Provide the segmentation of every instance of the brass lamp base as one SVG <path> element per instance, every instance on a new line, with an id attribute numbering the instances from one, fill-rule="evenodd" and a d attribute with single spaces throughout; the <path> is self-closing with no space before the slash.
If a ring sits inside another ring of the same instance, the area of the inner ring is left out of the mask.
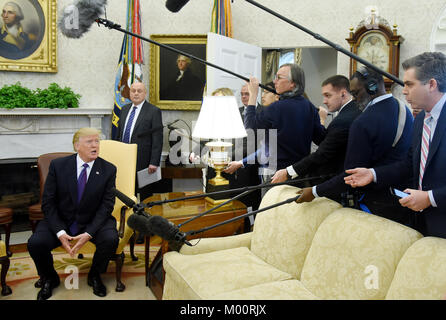
<path id="1" fill-rule="evenodd" d="M 230 199 L 214 199 L 210 197 L 205 197 L 205 199 L 206 203 L 212 206 L 217 206 Z M 226 204 L 221 207 L 230 206 L 232 203 L 232 201 L 231 201 Z"/>

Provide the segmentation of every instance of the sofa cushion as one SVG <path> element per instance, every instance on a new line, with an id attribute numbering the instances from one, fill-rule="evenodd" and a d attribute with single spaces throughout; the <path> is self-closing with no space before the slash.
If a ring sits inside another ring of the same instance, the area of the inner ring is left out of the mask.
<path id="1" fill-rule="evenodd" d="M 286 280 L 284 281 L 278 281 L 261 284 L 250 287 L 223 293 L 213 296 L 212 299 L 219 300 L 314 300 L 318 298 L 305 288 L 299 280 Z"/>
<path id="2" fill-rule="evenodd" d="M 315 233 L 320 224 L 329 214 L 342 207 L 339 203 L 325 198 L 318 198 L 309 203 L 296 204 L 295 202 L 287 204 L 259 213 L 256 217 L 251 241 L 251 251 L 266 262 L 279 269 L 292 275 L 296 279 L 300 279 L 301 272 L 305 258 L 309 249 Z M 272 188 L 265 195 L 261 203 L 262 208 L 285 200 L 296 196 L 296 194 L 300 189 L 296 187 L 283 185 Z"/>
<path id="3" fill-rule="evenodd" d="M 394 277 L 387 294 L 386 299 L 444 299 L 446 294 L 446 239 L 431 237 L 425 237 L 415 242 L 405 253 L 398 265 Z"/>
<path id="4" fill-rule="evenodd" d="M 333 213 L 323 221 L 316 233 L 304 264 L 301 277 L 302 284 L 315 295 L 324 299 L 384 299 L 394 275 L 398 263 L 405 252 L 415 241 L 423 236 L 414 230 L 392 221 L 354 209 L 342 208 Z"/>
<path id="5" fill-rule="evenodd" d="M 263 283 L 291 279 L 292 276 L 269 265 L 253 254 L 245 247 L 230 249 L 195 255 L 183 255 L 177 252 L 168 252 L 163 257 L 163 266 L 172 283 L 167 286 L 174 287 L 176 292 L 183 292 L 180 298 L 168 292 L 162 298 L 185 299 L 208 299 L 217 294 L 252 286 Z M 168 287 L 164 287 L 165 293 Z"/>

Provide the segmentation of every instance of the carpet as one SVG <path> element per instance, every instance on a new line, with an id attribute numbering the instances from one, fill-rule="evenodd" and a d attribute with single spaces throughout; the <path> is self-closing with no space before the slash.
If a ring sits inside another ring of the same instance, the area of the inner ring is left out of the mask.
<path id="1" fill-rule="evenodd" d="M 127 286 L 124 292 L 115 292 L 116 280 L 115 269 L 116 265 L 114 261 L 110 261 L 107 272 L 101 276 L 104 283 L 107 288 L 107 296 L 103 298 L 98 297 L 93 294 L 92 288 L 87 285 L 87 275 L 91 265 L 93 254 L 85 254 L 82 259 L 70 257 L 68 254 L 56 252 L 53 256 L 55 269 L 58 273 L 61 281 L 61 285 L 53 290 L 53 296 L 49 299 L 58 300 L 100 300 L 104 299 L 129 300 L 157 300 L 149 288 L 145 286 L 145 261 L 144 245 L 135 245 L 135 256 L 139 259 L 136 261 L 131 260 L 129 245 L 125 249 L 125 258 L 122 270 L 122 276 L 121 281 Z M 35 288 L 34 283 L 39 279 L 34 264 L 27 251 L 26 252 L 14 253 L 10 260 L 10 267 L 6 279 L 7 284 L 13 291 L 11 295 L 7 296 L 0 296 L 0 300 L 35 300 L 39 289 Z M 149 261 L 152 261 L 160 247 L 151 244 Z"/>

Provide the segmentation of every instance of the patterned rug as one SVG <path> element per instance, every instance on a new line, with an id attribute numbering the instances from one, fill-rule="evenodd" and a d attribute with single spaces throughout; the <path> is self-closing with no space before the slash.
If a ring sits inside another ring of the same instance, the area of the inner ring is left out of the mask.
<path id="1" fill-rule="evenodd" d="M 61 285 L 57 288 L 53 290 L 53 297 L 50 299 L 71 299 L 75 300 L 79 299 L 83 300 L 88 299 L 105 299 L 94 296 L 91 288 L 86 283 L 86 278 L 92 262 L 93 254 L 84 254 L 84 258 L 70 257 L 68 253 L 55 252 L 53 256 L 55 268 L 59 275 L 61 280 Z M 108 295 L 104 298 L 117 299 L 148 299 L 153 300 L 155 298 L 149 288 L 145 286 L 145 260 L 144 245 L 135 245 L 134 253 L 138 260 L 134 261 L 131 259 L 129 246 L 125 247 L 125 258 L 122 270 L 122 281 L 126 286 L 126 291 L 117 293 L 114 289 L 116 284 L 115 275 L 115 271 L 116 265 L 114 261 L 110 261 L 106 274 L 102 275 L 102 279 L 108 290 Z M 34 288 L 34 284 L 38 278 L 35 266 L 33 261 L 27 252 L 14 253 L 10 260 L 10 267 L 6 279 L 7 284 L 11 287 L 13 293 L 7 297 L 0 296 L 0 300 L 22 300 L 35 299 L 39 289 Z M 151 244 L 149 261 L 152 261 L 160 247 Z M 76 272 L 78 279 L 73 280 L 73 276 Z M 78 281 L 77 287 L 74 281 Z"/>

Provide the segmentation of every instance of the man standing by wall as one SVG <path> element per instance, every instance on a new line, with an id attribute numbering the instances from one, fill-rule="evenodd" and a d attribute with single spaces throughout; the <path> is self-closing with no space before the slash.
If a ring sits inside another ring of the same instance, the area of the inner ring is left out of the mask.
<path id="1" fill-rule="evenodd" d="M 163 127 L 161 110 L 157 107 L 149 103 L 145 100 L 147 93 L 146 88 L 143 83 L 136 82 L 131 85 L 130 92 L 130 100 L 133 102 L 124 106 L 121 111 L 121 116 L 118 122 L 118 133 L 115 140 L 127 143 L 136 143 L 138 147 L 137 156 L 137 164 L 136 171 L 146 169 L 150 174 L 155 172 L 160 165 L 161 155 L 163 143 Z M 142 188 L 138 188 L 138 181 L 136 181 L 136 188 L 135 193 L 139 192 L 141 201 L 152 195 L 153 191 L 153 185 L 148 185 Z"/>

